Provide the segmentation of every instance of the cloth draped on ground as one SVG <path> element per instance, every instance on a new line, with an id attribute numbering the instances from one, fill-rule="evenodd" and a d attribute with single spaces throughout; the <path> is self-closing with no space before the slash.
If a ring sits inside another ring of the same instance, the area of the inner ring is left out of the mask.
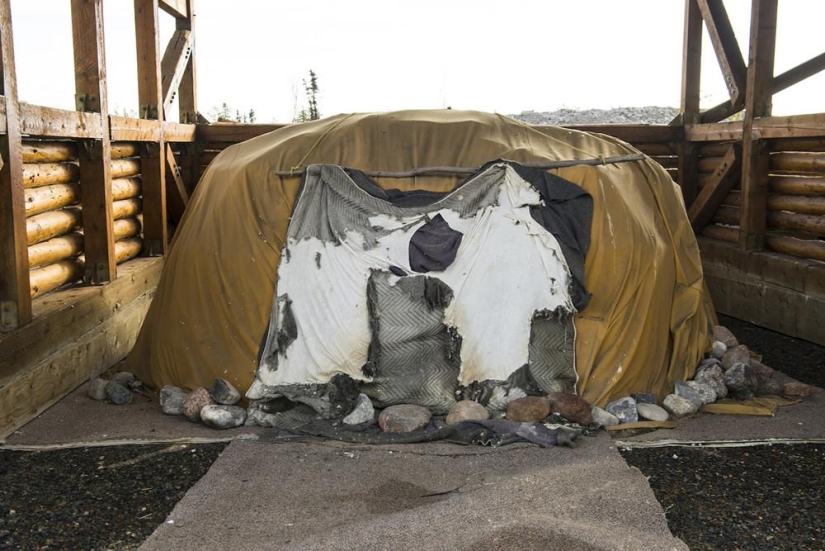
<path id="1" fill-rule="evenodd" d="M 225 377 L 243 392 L 251 387 L 269 322 L 282 250 L 287 240 L 287 227 L 302 178 L 283 174 L 310 164 L 332 164 L 367 171 L 401 172 L 421 167 L 479 167 L 496 158 L 522 163 L 594 158 L 639 153 L 634 148 L 613 137 L 556 127 L 532 127 L 500 115 L 460 110 L 441 110 L 345 115 L 289 126 L 227 148 L 211 162 L 192 197 L 168 255 L 156 294 L 126 366 L 154 387 L 170 383 L 186 388 L 209 386 L 215 378 Z M 689 379 L 709 345 L 709 324 L 714 312 L 703 280 L 700 254 L 677 186 L 662 167 L 650 159 L 617 165 L 567 167 L 548 171 L 584 189 L 593 199 L 593 219 L 584 267 L 584 287 L 593 297 L 574 317 L 577 390 L 587 401 L 600 405 L 633 392 L 653 391 L 662 400 L 677 380 Z M 449 193 L 464 176 L 437 175 L 375 179 L 379 187 Z"/>

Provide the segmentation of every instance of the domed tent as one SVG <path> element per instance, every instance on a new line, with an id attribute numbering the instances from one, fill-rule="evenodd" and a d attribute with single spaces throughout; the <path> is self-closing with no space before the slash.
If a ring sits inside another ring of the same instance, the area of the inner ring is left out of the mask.
<path id="1" fill-rule="evenodd" d="M 300 265 L 278 283 L 292 252 L 312 234 L 294 233 L 297 226 L 327 225 L 335 211 L 352 207 L 361 214 L 364 232 L 374 231 L 395 197 L 426 197 L 400 239 L 406 243 L 423 224 L 432 223 L 437 246 L 453 243 L 452 257 L 459 260 L 473 238 L 469 232 L 456 243 L 454 227 L 471 214 L 434 222 L 433 201 L 455 200 L 460 190 L 475 193 L 469 185 L 484 186 L 485 175 L 497 174 L 523 191 L 527 164 L 572 160 L 589 161 L 639 152 L 613 137 L 561 128 L 535 128 L 503 116 L 477 112 L 448 110 L 345 115 L 287 127 L 227 148 L 209 166 L 191 200 L 167 258 L 158 288 L 127 366 L 153 386 L 172 384 L 187 388 L 209 385 L 215 378 L 225 378 L 255 399 L 267 385 L 267 357 L 300 340 L 342 318 L 334 312 L 315 312 L 313 324 L 284 307 L 279 284 L 312 298 L 317 276 L 302 278 Z M 575 165 L 543 171 L 549 189 L 568 183 L 593 199 L 589 236 L 579 236 L 584 275 L 575 273 L 576 248 L 555 231 L 545 231 L 526 218 L 519 221 L 546 242 L 550 255 L 560 259 L 568 308 L 570 327 L 555 334 L 569 336 L 567 355 L 575 375 L 568 387 L 598 406 L 632 392 L 653 392 L 663 399 L 677 381 L 689 378 L 708 347 L 713 310 L 703 280 L 699 250 L 677 187 L 658 163 L 645 159 L 617 164 Z M 407 262 L 383 261 L 381 273 L 361 282 L 388 294 L 405 278 L 429 293 L 443 266 L 420 278 Z M 314 371 L 298 360 L 282 371 L 294 374 L 279 382 L 318 383 L 342 370 L 368 392 L 375 375 L 366 365 L 354 371 L 328 364 Z M 362 310 L 353 358 L 372 361 L 378 332 L 367 310 L 374 309 L 378 296 Z M 308 249 L 298 256 L 317 260 L 317 271 L 327 283 L 347 278 L 341 263 L 329 263 Z M 458 370 L 467 375 L 472 348 L 452 336 L 452 352 L 460 355 Z M 493 312 L 506 310 L 514 294 L 502 287 L 496 297 L 486 290 Z M 342 206 L 322 195 L 331 185 L 343 186 L 351 200 Z M 434 167 L 479 167 L 474 175 L 422 170 Z M 535 208 L 548 202 L 544 195 L 513 205 Z M 445 310 L 440 310 L 436 334 L 451 323 Z M 447 289 L 435 303 L 448 309 L 453 289 Z M 590 300 L 575 297 L 578 274 Z M 511 331 L 530 332 L 536 316 Z M 570 197 L 559 199 L 557 213 L 564 219 L 564 204 Z M 483 381 L 468 375 L 460 384 Z M 485 326 L 485 319 L 475 316 L 473 324 Z M 495 197 L 486 208 L 503 205 Z M 518 371 L 519 365 L 510 365 L 503 373 Z M 500 248 L 519 248 L 505 240 Z M 372 211 L 358 204 L 378 204 Z M 315 212 L 324 200 L 324 213 Z M 323 308 L 323 299 L 311 307 Z"/>

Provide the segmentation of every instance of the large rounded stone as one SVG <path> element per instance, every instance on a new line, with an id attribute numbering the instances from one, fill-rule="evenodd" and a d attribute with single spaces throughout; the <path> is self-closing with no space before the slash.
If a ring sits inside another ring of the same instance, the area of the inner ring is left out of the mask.
<path id="1" fill-rule="evenodd" d="M 511 401 L 508 405 L 505 417 L 509 420 L 520 422 L 540 422 L 547 418 L 550 414 L 550 403 L 546 398 L 535 396 L 528 396 Z"/>
<path id="2" fill-rule="evenodd" d="M 127 371 L 122 371 L 117 373 L 112 376 L 111 380 L 123 386 L 126 386 L 136 379 L 134 373 Z"/>
<path id="3" fill-rule="evenodd" d="M 595 405 L 591 407 L 591 413 L 594 423 L 604 427 L 619 425 L 619 419 L 614 415 Z"/>
<path id="4" fill-rule="evenodd" d="M 94 379 L 89 383 L 87 391 L 87 395 L 94 400 L 99 401 L 105 401 L 107 397 L 106 390 L 107 381 L 99 377 Z"/>
<path id="5" fill-rule="evenodd" d="M 728 349 L 721 359 L 722 366 L 726 371 L 738 363 L 742 363 L 746 365 L 750 365 L 751 358 L 748 349 L 745 345 L 739 345 Z"/>
<path id="6" fill-rule="evenodd" d="M 724 398 L 728 395 L 728 390 L 724 380 L 724 373 L 719 363 L 713 364 L 698 371 L 694 379 L 696 382 L 710 386 L 716 394 L 718 400 Z"/>
<path id="7" fill-rule="evenodd" d="M 225 379 L 216 379 L 210 388 L 209 394 L 216 403 L 224 405 L 234 405 L 242 398 L 239 392 L 230 382 Z"/>
<path id="8" fill-rule="evenodd" d="M 239 406 L 227 405 L 206 405 L 200 411 L 200 418 L 207 426 L 218 429 L 228 429 L 238 427 L 244 424 L 246 420 L 247 414 L 245 409 Z"/>
<path id="9" fill-rule="evenodd" d="M 200 412 L 202 408 L 208 405 L 214 405 L 214 402 L 206 389 L 202 387 L 199 387 L 194 390 L 184 399 L 182 408 L 183 414 L 189 421 L 197 423 L 201 421 Z"/>
<path id="10" fill-rule="evenodd" d="M 131 391 L 123 385 L 113 381 L 109 381 L 105 387 L 106 396 L 114 405 L 126 405 L 131 403 L 133 398 Z"/>
<path id="11" fill-rule="evenodd" d="M 415 405 L 403 404 L 388 407 L 383 410 L 379 416 L 379 424 L 382 430 L 386 432 L 402 433 L 423 430 L 428 424 L 431 418 L 431 414 L 429 410 L 421 406 Z"/>
<path id="12" fill-rule="evenodd" d="M 663 403 L 665 409 L 676 417 L 683 417 L 695 413 L 697 410 L 696 406 L 689 400 L 671 393 L 665 399 Z"/>
<path id="13" fill-rule="evenodd" d="M 782 393 L 784 396 L 797 397 L 807 397 L 811 395 L 812 390 L 811 386 L 797 381 L 793 381 L 783 385 L 782 389 Z"/>
<path id="14" fill-rule="evenodd" d="M 701 407 L 705 403 L 703 399 L 695 389 L 690 386 L 685 382 L 677 381 L 675 384 L 674 394 L 691 401 L 697 409 Z"/>
<path id="15" fill-rule="evenodd" d="M 636 407 L 637 405 L 635 400 L 630 397 L 626 397 L 612 401 L 606 405 L 605 410 L 618 418 L 621 424 L 628 423 L 633 423 L 638 421 L 638 413 Z"/>
<path id="16" fill-rule="evenodd" d="M 745 391 L 753 392 L 757 388 L 758 382 L 750 366 L 744 363 L 738 362 L 724 372 L 724 381 L 730 392 Z"/>
<path id="17" fill-rule="evenodd" d="M 713 326 L 713 337 L 714 341 L 720 341 L 726 345 L 729 348 L 737 346 L 739 344 L 736 338 L 730 330 L 723 326 Z"/>
<path id="18" fill-rule="evenodd" d="M 576 394 L 568 393 L 555 392 L 547 395 L 550 406 L 551 413 L 558 413 L 570 421 L 583 425 L 589 425 L 593 423 L 593 419 L 589 404 L 582 398 Z"/>
<path id="19" fill-rule="evenodd" d="M 715 358 L 721 359 L 727 351 L 727 346 L 723 342 L 719 341 L 713 341 L 711 349 L 711 356 Z"/>
<path id="20" fill-rule="evenodd" d="M 365 423 L 374 419 L 375 415 L 374 407 L 369 397 L 366 394 L 360 393 L 357 399 L 355 408 L 348 415 L 343 418 L 342 423 L 349 425 L 355 425 Z"/>
<path id="21" fill-rule="evenodd" d="M 757 380 L 757 386 L 754 392 L 757 395 L 779 395 L 782 391 L 782 385 L 776 380 L 757 374 L 755 376 Z"/>
<path id="22" fill-rule="evenodd" d="M 755 375 L 770 378 L 774 375 L 774 370 L 761 362 L 752 358 L 750 361 L 750 365 Z"/>
<path id="23" fill-rule="evenodd" d="M 160 392 L 160 403 L 163 413 L 169 415 L 179 415 L 183 414 L 183 403 L 187 396 L 184 390 L 176 386 L 170 385 L 165 385 Z"/>
<path id="24" fill-rule="evenodd" d="M 462 400 L 453 405 L 450 409 L 446 418 L 447 425 L 453 425 L 463 421 L 478 420 L 485 420 L 489 418 L 489 413 L 486 408 L 477 402 L 470 400 Z"/>
<path id="25" fill-rule="evenodd" d="M 663 422 L 669 420 L 669 415 L 667 411 L 661 407 L 655 404 L 641 402 L 636 405 L 638 414 L 640 418 L 652 421 Z"/>
<path id="26" fill-rule="evenodd" d="M 702 403 L 701 405 L 713 403 L 717 400 L 717 394 L 713 388 L 713 387 L 705 383 L 694 381 L 687 381 L 686 383 L 701 399 Z"/>

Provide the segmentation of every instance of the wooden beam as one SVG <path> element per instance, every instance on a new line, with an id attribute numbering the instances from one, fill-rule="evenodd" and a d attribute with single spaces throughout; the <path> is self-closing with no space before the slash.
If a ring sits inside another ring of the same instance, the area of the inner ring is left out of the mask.
<path id="1" fill-rule="evenodd" d="M 723 141 L 737 141 L 742 139 L 742 135 L 743 125 L 741 121 L 736 121 L 732 122 L 728 122 L 687 125 L 685 125 L 685 140 L 692 142 Z"/>
<path id="2" fill-rule="evenodd" d="M 160 140 L 162 135 L 162 123 L 156 120 L 138 119 L 109 115 L 111 137 L 112 141 L 122 141 L 139 142 L 143 141 L 152 142 L 156 142 Z"/>
<path id="3" fill-rule="evenodd" d="M 720 66 L 730 96 L 730 100 L 734 105 L 743 102 L 747 68 L 722 0 L 696 0 L 704 20 Z"/>
<path id="4" fill-rule="evenodd" d="M 161 63 L 161 74 L 163 106 L 164 113 L 168 116 L 168 112 L 177 92 L 192 53 L 193 38 L 192 31 L 184 29 L 178 29 L 173 34 L 164 53 Z"/>
<path id="5" fill-rule="evenodd" d="M 189 195 L 181 175 L 181 171 L 176 161 L 171 146 L 167 144 L 166 157 L 169 171 L 167 176 L 171 176 L 171 178 L 167 178 L 167 198 L 170 217 L 175 224 L 179 223 L 183 216 L 184 211 L 189 201 Z"/>
<path id="6" fill-rule="evenodd" d="M 185 124 L 165 121 L 163 125 L 163 138 L 164 142 L 194 142 L 196 138 L 196 124 Z"/>
<path id="7" fill-rule="evenodd" d="M 21 121 L 21 130 L 24 135 L 35 136 L 67 138 L 77 138 L 100 139 L 104 131 L 100 114 L 96 113 L 72 111 L 20 103 Z"/>
<path id="8" fill-rule="evenodd" d="M 685 124 L 693 124 L 699 122 L 700 112 L 701 54 L 702 50 L 702 15 L 698 3 L 694 0 L 685 0 L 685 13 L 683 40 L 682 78 L 680 115 L 676 120 L 683 129 Z M 697 193 L 698 183 L 698 161 L 697 148 L 682 138 L 679 142 L 677 179 L 681 190 L 686 208 L 690 207 L 694 201 Z"/>
<path id="9" fill-rule="evenodd" d="M 159 7 L 160 9 L 178 19 L 185 19 L 190 12 L 188 11 L 187 0 L 160 0 Z"/>
<path id="10" fill-rule="evenodd" d="M 10 4 L 9 0 L 0 0 L 0 80 L 0 88 L 6 113 L 5 134 L 0 140 L 0 155 L 2 163 L 0 170 L 0 332 L 11 331 L 30 322 L 32 318 L 32 309 L 29 288 L 28 254 L 24 200 L 23 165 L 20 112 L 18 100 Z"/>
<path id="11" fill-rule="evenodd" d="M 18 331 L 0 337 L 0 439 L 15 430 L 81 384 L 100 373 L 124 357 L 131 350 L 159 279 L 163 262 L 159 259 L 135 259 L 121 266 L 122 277 L 107 285 L 99 287 L 82 287 L 42 297 L 35 301 L 35 320 Z"/>
<path id="12" fill-rule="evenodd" d="M 161 81 L 158 29 L 158 0 L 134 0 L 138 69 L 138 87 L 140 107 L 140 118 L 163 121 L 163 103 Z M 164 255 L 168 248 L 168 241 L 165 175 L 166 171 L 165 146 L 162 133 L 155 143 L 143 144 L 141 157 L 143 194 L 145 253 L 149 255 Z"/>
<path id="13" fill-rule="evenodd" d="M 734 144 L 730 146 L 727 152 L 713 173 L 710 182 L 702 188 L 695 202 L 688 210 L 688 216 L 695 232 L 699 233 L 711 220 L 714 213 L 734 186 L 737 180 L 740 158 L 738 145 Z"/>
<path id="14" fill-rule="evenodd" d="M 775 94 L 780 92 L 813 75 L 825 70 L 825 52 L 773 78 L 772 85 L 772 93 Z M 744 108 L 744 103 L 733 104 L 729 99 L 703 112 L 701 118 L 701 122 L 706 123 L 717 122 L 727 118 L 740 111 Z"/>
<path id="15" fill-rule="evenodd" d="M 810 137 L 825 137 L 825 113 L 818 113 L 814 114 L 770 117 L 764 117 L 753 121 L 753 138 L 764 139 L 797 138 Z"/>
<path id="16" fill-rule="evenodd" d="M 230 124 L 219 123 L 208 125 L 197 124 L 196 140 L 200 142 L 221 142 L 238 143 L 290 125 L 287 124 Z"/>
<path id="17" fill-rule="evenodd" d="M 755 118 L 770 116 L 772 95 L 771 86 L 773 77 L 776 37 L 777 8 L 778 0 L 752 0 L 752 8 L 748 72 L 745 105 L 745 116 L 743 121 L 742 200 L 739 243 L 742 248 L 749 250 L 759 250 L 764 248 L 764 237 L 766 225 L 769 163 L 769 153 L 763 142 L 754 136 L 753 130 Z"/>
<path id="18" fill-rule="evenodd" d="M 99 139 L 83 140 L 78 146 L 82 195 L 85 265 L 84 280 L 89 283 L 104 283 L 114 280 L 117 275 L 112 227 L 111 164 L 111 146 L 109 132 L 103 132 Z M 73 44 L 75 67 L 76 102 L 78 111 L 99 113 L 102 120 L 107 120 L 108 108 L 102 0 L 71 0 Z"/>
<path id="19" fill-rule="evenodd" d="M 178 29 L 188 30 L 192 33 L 191 38 L 192 43 L 191 48 L 191 52 L 178 88 L 179 92 L 179 98 L 178 102 L 179 112 L 179 121 L 183 123 L 196 124 L 198 120 L 197 91 L 196 84 L 196 66 L 194 41 L 195 25 L 194 0 L 187 0 L 189 17 L 186 19 L 178 19 L 176 23 Z"/>

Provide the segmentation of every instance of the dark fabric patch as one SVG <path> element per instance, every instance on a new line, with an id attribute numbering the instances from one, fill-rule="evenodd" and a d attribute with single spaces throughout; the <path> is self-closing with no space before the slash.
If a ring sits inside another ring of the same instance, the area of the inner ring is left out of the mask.
<path id="1" fill-rule="evenodd" d="M 362 391 L 369 396 L 377 407 L 411 403 L 430 408 L 435 413 L 445 413 L 455 402 L 455 394 L 460 367 L 460 341 L 456 341 L 448 327 L 443 322 L 444 309 L 453 297 L 452 290 L 440 280 L 423 276 L 405 277 L 390 284 L 390 272 L 374 270 L 368 280 L 367 298 L 372 336 L 367 363 L 361 369 L 370 375 L 373 381 L 361 384 Z"/>
<path id="2" fill-rule="evenodd" d="M 408 275 L 406 271 L 397 266 L 394 265 L 389 267 L 389 271 L 393 274 L 399 277 L 403 277 Z"/>
<path id="3" fill-rule="evenodd" d="M 319 418 L 325 419 L 340 420 L 353 410 L 360 392 L 356 382 L 347 375 L 338 373 L 328 383 L 310 384 L 290 384 L 266 387 L 264 398 L 254 401 L 251 405 L 250 412 L 257 411 L 261 414 L 254 420 L 260 425 L 265 418 L 263 426 L 275 426 L 273 419 L 290 419 L 289 423 L 277 427 L 284 428 L 298 426 Z"/>
<path id="4" fill-rule="evenodd" d="M 525 364 L 516 370 L 505 381 L 489 379 L 482 381 L 475 381 L 463 387 L 459 391 L 460 399 L 477 401 L 493 412 L 503 411 L 511 399 L 526 396 L 539 396 L 544 394 L 538 384 L 533 379 L 529 369 L 529 365 Z"/>
<path id="5" fill-rule="evenodd" d="M 409 261 L 411 269 L 416 272 L 423 273 L 434 271 L 443 271 L 454 261 L 463 237 L 462 233 L 452 229 L 442 216 L 438 214 L 416 230 L 410 239 L 409 250 Z"/>
<path id="6" fill-rule="evenodd" d="M 286 350 L 291 343 L 297 338 L 297 326 L 291 306 L 292 301 L 285 296 L 283 304 L 283 313 L 282 322 L 277 334 L 277 338 L 278 350 L 284 355 L 286 355 Z"/>
<path id="7" fill-rule="evenodd" d="M 544 393 L 557 392 L 575 392 L 576 374 L 574 367 L 575 349 L 575 332 L 572 316 L 561 307 L 554 311 L 541 310 L 534 313 L 531 325 L 528 358 L 528 364 L 531 377 Z"/>

